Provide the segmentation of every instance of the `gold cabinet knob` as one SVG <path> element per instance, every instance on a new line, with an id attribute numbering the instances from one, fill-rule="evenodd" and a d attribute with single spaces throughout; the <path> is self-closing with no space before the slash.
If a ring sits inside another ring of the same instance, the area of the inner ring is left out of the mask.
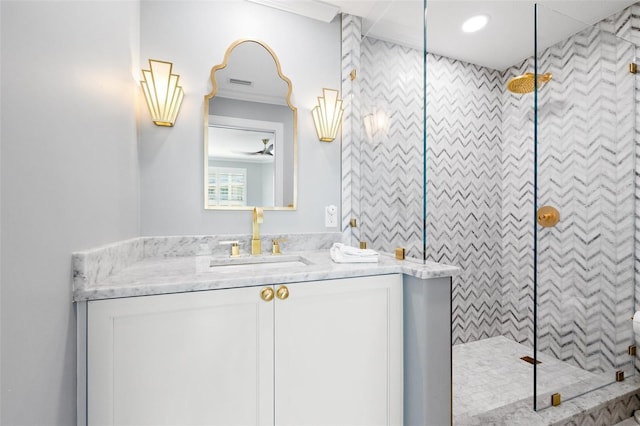
<path id="1" fill-rule="evenodd" d="M 266 287 L 261 290 L 260 295 L 263 300 L 267 302 L 269 302 L 274 299 L 274 292 L 273 288 L 269 287 Z"/>
<path id="2" fill-rule="evenodd" d="M 277 297 L 281 300 L 284 300 L 288 298 L 289 296 L 289 291 L 287 287 L 283 285 L 278 288 L 276 293 Z"/>

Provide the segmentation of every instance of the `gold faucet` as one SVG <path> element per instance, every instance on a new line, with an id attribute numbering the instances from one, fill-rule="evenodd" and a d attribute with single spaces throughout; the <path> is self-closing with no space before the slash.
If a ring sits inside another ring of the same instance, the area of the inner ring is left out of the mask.
<path id="1" fill-rule="evenodd" d="M 259 227 L 261 223 L 263 223 L 264 218 L 263 213 L 263 207 L 254 207 L 253 214 L 253 235 L 251 243 L 251 255 L 261 255 L 261 242 L 259 232 Z"/>

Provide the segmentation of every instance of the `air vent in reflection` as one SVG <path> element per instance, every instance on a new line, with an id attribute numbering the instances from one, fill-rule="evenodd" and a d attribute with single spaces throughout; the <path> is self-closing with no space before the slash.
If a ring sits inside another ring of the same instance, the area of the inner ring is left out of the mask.
<path id="1" fill-rule="evenodd" d="M 234 84 L 246 86 L 252 86 L 253 84 L 253 82 L 252 81 L 230 78 L 229 81 L 229 83 Z"/>

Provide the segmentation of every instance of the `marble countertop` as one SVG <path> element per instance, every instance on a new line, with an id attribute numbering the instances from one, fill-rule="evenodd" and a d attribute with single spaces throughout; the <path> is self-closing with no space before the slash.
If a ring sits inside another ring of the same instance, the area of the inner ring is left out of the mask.
<path id="1" fill-rule="evenodd" d="M 457 267 L 430 262 L 423 264 L 421 260 L 411 259 L 400 261 L 388 254 L 380 254 L 378 263 L 336 263 L 332 261 L 328 249 L 290 252 L 277 256 L 268 254 L 254 257 L 246 255 L 232 259 L 226 255 L 205 255 L 150 257 L 141 256 L 130 263 L 97 279 L 88 279 L 74 262 L 74 278 L 73 301 L 81 301 L 207 290 L 345 278 L 400 273 L 423 279 L 444 277 L 456 275 L 459 271 Z M 243 267 L 229 266 L 243 263 Z M 134 241 L 128 245 L 134 246 L 139 243 Z M 279 265 L 274 262 L 286 262 Z"/>

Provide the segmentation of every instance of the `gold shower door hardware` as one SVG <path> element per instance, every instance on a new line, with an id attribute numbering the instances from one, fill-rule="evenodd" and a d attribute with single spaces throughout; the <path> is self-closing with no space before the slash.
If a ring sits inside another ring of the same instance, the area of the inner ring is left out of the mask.
<path id="1" fill-rule="evenodd" d="M 621 382 L 624 381 L 624 371 L 620 370 L 616 372 L 616 380 L 617 382 Z"/>
<path id="2" fill-rule="evenodd" d="M 628 354 L 631 356 L 635 356 L 636 354 L 636 345 L 630 345 L 628 348 Z"/>
<path id="3" fill-rule="evenodd" d="M 554 207 L 550 206 L 543 206 L 538 209 L 537 214 L 537 223 L 543 227 L 554 227 L 560 220 L 560 214 L 558 210 Z"/>
<path id="4" fill-rule="evenodd" d="M 274 292 L 273 288 L 269 287 L 266 287 L 261 290 L 260 295 L 263 301 L 269 302 L 273 300 L 274 296 Z"/>
<path id="5" fill-rule="evenodd" d="M 289 296 L 289 292 L 288 288 L 284 285 L 283 285 L 279 287 L 276 292 L 276 296 L 281 300 L 286 300 Z"/>
<path id="6" fill-rule="evenodd" d="M 561 395 L 560 393 L 556 393 L 551 395 L 551 405 L 554 406 L 559 406 L 561 403 Z"/>
<path id="7" fill-rule="evenodd" d="M 520 357 L 520 359 L 530 364 L 541 364 L 542 362 L 533 358 L 529 356 L 522 356 L 524 357 Z"/>
<path id="8" fill-rule="evenodd" d="M 637 72 L 637 64 L 635 63 L 630 63 L 629 66 L 629 72 L 633 74 L 636 74 Z"/>

